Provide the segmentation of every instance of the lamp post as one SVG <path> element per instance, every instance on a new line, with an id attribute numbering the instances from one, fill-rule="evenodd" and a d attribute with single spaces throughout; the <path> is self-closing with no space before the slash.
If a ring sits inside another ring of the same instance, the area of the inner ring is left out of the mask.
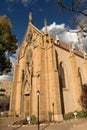
<path id="1" fill-rule="evenodd" d="M 39 98 L 40 92 L 41 91 L 37 90 L 37 106 L 38 114 L 37 112 L 38 116 L 38 130 L 40 130 L 39 125 Z"/>

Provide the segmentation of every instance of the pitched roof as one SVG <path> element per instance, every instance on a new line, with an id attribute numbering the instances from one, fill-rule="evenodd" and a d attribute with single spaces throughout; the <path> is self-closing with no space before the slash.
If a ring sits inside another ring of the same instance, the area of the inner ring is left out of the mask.
<path id="1" fill-rule="evenodd" d="M 59 46 L 58 47 L 63 49 L 69 52 L 70 50 L 71 48 L 72 50 L 72 46 L 69 44 L 67 44 L 63 42 L 60 40 L 59 39 L 58 43 L 55 43 L 55 41 L 56 39 L 51 36 L 51 41 L 53 41 L 55 46 Z M 74 54 L 80 57 L 84 58 L 84 56 L 82 52 L 77 49 L 76 48 L 73 52 Z"/>

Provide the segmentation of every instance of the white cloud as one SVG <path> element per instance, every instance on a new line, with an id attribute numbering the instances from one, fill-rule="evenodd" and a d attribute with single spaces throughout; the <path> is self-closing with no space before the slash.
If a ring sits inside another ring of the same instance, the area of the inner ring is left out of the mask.
<path id="1" fill-rule="evenodd" d="M 20 0 L 25 7 L 26 7 L 30 4 L 32 4 L 38 1 L 39 0 Z"/>
<path id="2" fill-rule="evenodd" d="M 15 2 L 17 3 L 20 2 L 26 7 L 30 4 L 37 2 L 37 0 L 8 0 L 8 2 L 12 2 L 10 3 Z"/>
<path id="3" fill-rule="evenodd" d="M 61 24 L 59 25 L 54 22 L 48 26 L 47 27 L 48 31 L 52 36 L 56 37 L 56 36 L 62 41 L 68 44 L 75 44 L 73 45 L 78 46 L 78 40 L 77 33 L 72 33 L 78 31 L 76 30 L 70 30 L 71 32 L 66 31 L 66 29 L 65 24 Z M 87 50 L 87 44 L 86 46 L 87 40 L 87 38 L 82 38 L 81 41 L 82 42 L 85 49 Z M 41 29 L 44 31 L 44 28 Z"/>
<path id="4" fill-rule="evenodd" d="M 78 38 L 76 33 L 71 33 L 66 31 L 66 29 L 65 24 L 61 24 L 59 25 L 54 22 L 48 26 L 47 27 L 48 30 L 51 35 L 55 37 L 58 36 L 60 40 L 68 44 L 72 44 L 72 43 L 77 46 L 78 46 Z M 13 71 L 12 69 L 12 72 L 7 75 L 0 76 L 0 79 L 12 79 Z M 83 45 L 87 52 L 87 38 L 82 38 L 81 41 L 83 44 Z M 11 61 L 14 67 L 14 63 L 16 60 L 16 58 L 18 54 L 18 49 L 15 55 L 12 56 L 14 57 L 10 57 Z M 71 32 L 78 31 L 76 30 L 71 30 Z M 42 28 L 42 31 L 44 31 L 44 28 Z"/>
<path id="5" fill-rule="evenodd" d="M 55 37 L 58 36 L 60 40 L 61 40 L 67 43 L 73 43 L 71 42 L 76 43 L 77 41 L 77 34 L 68 32 L 66 31 L 65 24 L 61 24 L 59 25 L 54 22 L 50 25 L 48 26 L 47 27 L 47 28 L 50 34 Z"/>
<path id="6" fill-rule="evenodd" d="M 9 75 L 5 75 L 5 74 L 1 76 L 0 75 L 0 80 L 12 80 L 13 74 L 11 73 L 7 74 Z"/>

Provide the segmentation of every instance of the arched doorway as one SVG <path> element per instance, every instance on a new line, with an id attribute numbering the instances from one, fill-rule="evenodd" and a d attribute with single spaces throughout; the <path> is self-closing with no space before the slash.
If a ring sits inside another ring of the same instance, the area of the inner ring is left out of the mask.
<path id="1" fill-rule="evenodd" d="M 30 115 L 30 87 L 27 81 L 26 80 L 24 91 L 24 107 L 23 105 L 24 109 L 24 114 L 25 116 Z"/>

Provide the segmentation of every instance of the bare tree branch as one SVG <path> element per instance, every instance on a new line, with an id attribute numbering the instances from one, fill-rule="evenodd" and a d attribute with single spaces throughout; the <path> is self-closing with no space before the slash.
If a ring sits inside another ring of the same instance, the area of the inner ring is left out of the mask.
<path id="1" fill-rule="evenodd" d="M 74 23 L 78 28 L 78 32 L 81 32 L 84 37 L 86 37 L 87 35 L 87 0 L 70 0 L 69 3 L 65 3 L 68 1 L 62 0 L 57 0 L 57 5 L 58 3 L 59 7 L 61 7 L 62 10 L 66 10 L 72 12 L 76 13 L 75 14 L 74 18 L 72 18 L 73 25 Z M 72 31 L 69 31 L 69 28 L 68 31 L 70 32 Z M 76 31 L 75 33 L 77 33 Z"/>
<path id="2" fill-rule="evenodd" d="M 85 16 L 87 16 L 87 13 L 84 12 L 87 8 L 86 6 L 85 8 L 80 10 L 81 9 L 79 9 L 74 6 L 74 4 L 75 6 L 74 0 L 71 1 L 71 6 L 66 6 L 65 3 L 64 5 L 62 0 L 61 0 L 57 0 L 58 5 L 63 9 L 73 12 L 84 15 Z M 81 2 L 78 2 L 76 5 L 77 6 L 81 5 Z"/>

